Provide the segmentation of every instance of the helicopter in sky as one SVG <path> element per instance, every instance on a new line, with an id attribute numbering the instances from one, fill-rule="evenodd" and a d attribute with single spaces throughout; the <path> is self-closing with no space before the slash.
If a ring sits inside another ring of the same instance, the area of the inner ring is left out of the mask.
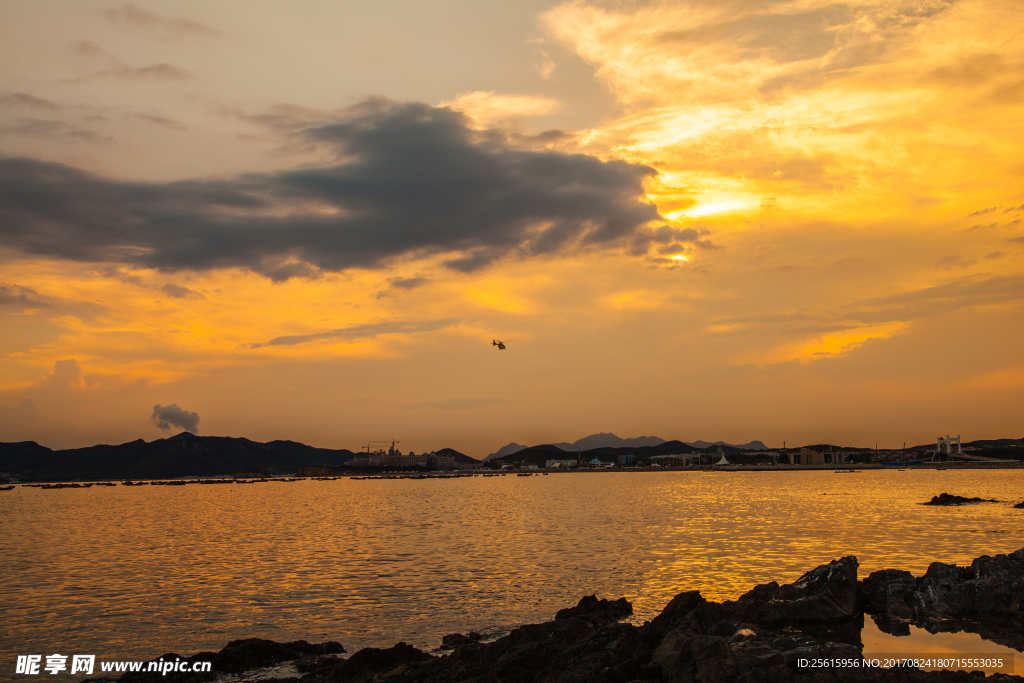
<path id="1" fill-rule="evenodd" d="M 503 341 L 497 340 L 492 339 L 492 344 L 493 346 L 497 346 L 499 350 L 503 350 L 507 349 Z"/>

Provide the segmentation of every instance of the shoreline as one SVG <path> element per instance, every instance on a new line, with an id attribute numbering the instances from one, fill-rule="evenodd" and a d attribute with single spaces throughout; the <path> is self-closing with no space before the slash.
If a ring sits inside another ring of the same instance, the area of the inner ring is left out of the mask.
<path id="1" fill-rule="evenodd" d="M 380 480 L 385 479 L 453 479 L 477 477 L 561 475 L 572 474 L 627 474 L 743 472 L 814 472 L 857 473 L 865 471 L 959 471 L 1024 470 L 1024 461 L 1002 462 L 945 462 L 908 464 L 901 467 L 895 464 L 869 463 L 847 463 L 820 465 L 730 465 L 632 468 L 628 467 L 561 469 L 516 469 L 501 471 L 482 470 L 442 471 L 433 472 L 407 471 L 385 472 L 362 470 L 339 472 L 333 469 L 330 476 L 297 476 L 292 474 L 259 478 L 220 475 L 199 477 L 187 476 L 178 478 L 126 479 L 119 477 L 68 480 L 64 479 L 21 481 L 4 486 L 6 491 L 21 488 L 38 488 L 51 484 L 84 484 L 100 486 L 125 486 L 162 484 L 170 481 L 176 484 L 242 484 L 311 481 L 330 481 L 342 479 Z"/>
<path id="2" fill-rule="evenodd" d="M 883 632 L 893 635 L 909 634 L 911 625 L 934 632 L 967 632 L 1020 652 L 1024 651 L 1024 548 L 1009 554 L 977 557 L 968 567 L 934 562 L 921 577 L 899 569 L 877 570 L 860 580 L 856 556 L 846 556 L 808 571 L 790 585 L 760 584 L 734 601 L 710 602 L 697 591 L 679 592 L 657 616 L 639 626 L 621 621 L 634 613 L 627 599 L 608 600 L 586 595 L 576 606 L 557 611 L 552 621 L 524 625 L 495 640 L 485 643 L 477 633 L 444 636 L 440 657 L 400 642 L 390 648 L 365 648 L 343 659 L 343 644 L 332 642 L 317 644 L 250 639 L 233 641 L 220 651 L 198 653 L 189 657 L 167 652 L 160 660 L 213 661 L 212 673 L 127 673 L 116 679 L 106 677 L 87 679 L 93 683 L 205 682 L 230 673 L 236 681 L 259 680 L 283 683 L 447 683 L 497 681 L 512 683 L 532 681 L 630 683 L 739 681 L 765 683 L 769 681 L 972 681 L 983 669 L 923 671 L 911 666 L 869 666 L 860 633 L 867 617 Z M 267 678 L 260 671 L 292 661 L 301 677 Z M 1024 682 L 1023 677 L 988 670 L 994 680 Z"/>

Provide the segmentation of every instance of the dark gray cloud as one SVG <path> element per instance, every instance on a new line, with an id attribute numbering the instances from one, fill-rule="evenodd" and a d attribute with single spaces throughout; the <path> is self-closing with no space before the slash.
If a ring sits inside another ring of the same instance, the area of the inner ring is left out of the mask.
<path id="1" fill-rule="evenodd" d="M 956 85 L 977 85 L 988 81 L 1006 70 L 1007 68 L 1002 55 L 994 53 L 980 53 L 961 56 L 955 63 L 944 65 L 931 72 L 931 76 L 937 80 Z"/>
<path id="2" fill-rule="evenodd" d="M 417 276 L 418 277 L 402 278 L 398 277 L 389 279 L 389 288 L 378 292 L 376 296 L 379 299 L 391 297 L 394 290 L 411 290 L 422 286 L 430 282 L 429 278 Z"/>
<path id="3" fill-rule="evenodd" d="M 147 183 L 109 180 L 68 166 L 23 158 L 0 158 L 0 245 L 31 255 L 159 268 L 166 271 L 245 267 L 276 280 L 356 267 L 378 267 L 398 256 L 452 254 L 448 267 L 471 272 L 509 254 L 522 257 L 569 252 L 655 239 L 647 224 L 661 220 L 654 205 L 646 200 L 642 181 L 656 172 L 651 168 L 619 161 L 603 162 L 587 155 L 517 149 L 497 134 L 470 130 L 462 114 L 421 104 L 399 104 L 375 100 L 356 107 L 337 122 L 304 130 L 301 137 L 335 150 L 339 161 L 331 166 L 243 176 L 234 179 Z M 677 240 L 698 237 L 681 230 Z"/>
<path id="4" fill-rule="evenodd" d="M 970 218 L 986 214 L 991 213 L 997 210 L 1002 207 L 989 207 L 989 208 L 978 210 L 971 213 L 967 215 L 967 218 Z"/>
<path id="5" fill-rule="evenodd" d="M 413 277 L 409 278 L 398 278 L 391 281 L 390 285 L 395 288 L 406 290 L 417 288 L 429 282 L 429 279 L 424 277 Z"/>
<path id="6" fill-rule="evenodd" d="M 19 404 L 10 406 L 0 406 L 0 419 L 15 420 L 22 420 L 35 418 L 38 414 L 38 409 L 32 400 L 27 398 L 22 400 Z"/>
<path id="7" fill-rule="evenodd" d="M 464 398 L 450 399 L 417 404 L 411 407 L 426 407 L 435 408 L 443 410 L 469 410 L 477 408 L 503 404 L 507 402 L 505 399 L 496 397 L 483 397 L 479 398 Z"/>
<path id="8" fill-rule="evenodd" d="M 976 259 L 959 255 L 947 255 L 939 259 L 937 264 L 950 271 L 953 267 L 966 268 L 972 265 L 976 262 Z"/>
<path id="9" fill-rule="evenodd" d="M 169 283 L 160 288 L 166 295 L 173 298 L 186 299 L 202 299 L 206 297 L 201 293 L 173 283 Z"/>
<path id="10" fill-rule="evenodd" d="M 159 116 L 141 113 L 139 114 L 134 114 L 134 118 L 146 122 L 162 126 L 168 128 L 178 130 L 185 128 L 184 124 L 174 120 Z"/>
<path id="11" fill-rule="evenodd" d="M 199 22 L 187 19 L 163 16 L 131 4 L 123 4 L 105 11 L 106 18 L 116 24 L 127 27 L 136 28 L 155 29 L 178 36 L 193 35 L 212 37 L 221 35 L 220 31 Z"/>
<path id="12" fill-rule="evenodd" d="M 200 419 L 198 413 L 185 410 L 174 404 L 164 406 L 158 405 L 153 406 L 153 411 L 151 418 L 160 430 L 169 430 L 173 427 L 180 428 L 193 433 L 198 433 L 198 426 Z"/>
<path id="13" fill-rule="evenodd" d="M 865 324 L 877 324 L 899 321 L 905 321 L 947 314 L 967 307 L 1004 304 L 1024 301 L 1024 276 L 992 276 L 974 275 L 922 289 L 882 297 L 860 300 L 822 314 L 802 312 L 734 317 L 714 320 L 715 324 L 751 324 L 785 328 L 789 332 L 819 332 L 824 330 L 835 331 L 855 328 Z M 737 333 L 748 334 L 749 330 L 742 329 Z"/>
<path id="14" fill-rule="evenodd" d="M 863 300 L 844 306 L 845 313 L 842 317 L 874 323 L 913 319 L 945 314 L 968 307 L 1009 303 L 1024 300 L 1024 276 L 991 276 L 973 275 L 931 287 L 884 297 Z"/>
<path id="15" fill-rule="evenodd" d="M 58 120 L 27 118 L 21 118 L 11 124 L 0 126 L 0 135 L 26 137 L 38 139 L 87 142 L 94 144 L 109 144 L 114 142 L 113 138 L 93 130 L 82 128 L 75 124 Z"/>
<path id="16" fill-rule="evenodd" d="M 0 310 L 7 312 L 21 313 L 31 310 L 50 318 L 70 315 L 82 319 L 92 319 L 97 315 L 108 311 L 107 307 L 95 302 L 65 299 L 41 294 L 33 289 L 16 284 L 0 282 Z"/>
<path id="17" fill-rule="evenodd" d="M 141 67 L 133 67 L 118 63 L 114 67 L 96 73 L 91 78 L 104 76 L 125 79 L 147 79 L 170 80 L 189 80 L 195 78 L 190 72 L 168 63 L 159 63 Z"/>
<path id="18" fill-rule="evenodd" d="M 254 349 L 269 346 L 280 346 L 293 345 L 328 339 L 349 340 L 373 338 L 382 334 L 397 333 L 412 333 L 432 331 L 452 326 L 462 321 L 455 318 L 433 320 L 415 321 L 382 321 L 340 328 L 317 333 L 298 335 L 281 336 L 264 343 L 243 344 L 240 348 Z"/>
<path id="19" fill-rule="evenodd" d="M 17 308 L 21 310 L 36 308 L 40 308 L 49 307 L 49 303 L 42 300 L 39 296 L 37 292 L 32 289 L 13 284 L 0 283 L 0 306 Z"/>
<path id="20" fill-rule="evenodd" d="M 74 46 L 73 50 L 76 54 L 87 57 L 99 57 L 105 55 L 106 51 L 102 49 L 99 45 L 91 41 L 81 41 Z"/>
<path id="21" fill-rule="evenodd" d="M 100 78 L 113 78 L 125 80 L 143 80 L 184 81 L 196 78 L 191 72 L 168 63 L 160 63 L 139 67 L 132 67 L 116 59 L 111 58 L 109 67 L 83 76 L 63 79 L 62 83 L 74 84 L 87 83 Z"/>
<path id="22" fill-rule="evenodd" d="M 25 93 L 12 93 L 8 94 L 0 95 L 0 106 L 25 107 L 53 111 L 61 109 L 59 104 Z"/>

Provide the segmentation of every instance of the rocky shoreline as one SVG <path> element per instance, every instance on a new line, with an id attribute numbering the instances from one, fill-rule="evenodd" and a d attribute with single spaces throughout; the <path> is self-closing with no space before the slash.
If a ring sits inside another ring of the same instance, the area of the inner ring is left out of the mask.
<path id="1" fill-rule="evenodd" d="M 679 593 L 656 618 L 639 626 L 620 621 L 632 614 L 632 606 L 623 598 L 612 601 L 587 595 L 574 607 L 560 610 L 552 621 L 521 626 L 493 642 L 482 642 L 478 634 L 452 634 L 444 638 L 445 653 L 438 657 L 401 642 L 390 648 L 365 648 L 344 659 L 341 643 L 277 642 L 257 639 L 233 641 L 218 653 L 205 652 L 186 657 L 168 652 L 160 660 L 213 661 L 213 673 L 131 673 L 120 676 L 119 683 L 175 683 L 211 681 L 225 674 L 237 674 L 235 680 L 261 680 L 265 683 L 534 683 L 664 683 L 877 681 L 926 682 L 974 681 L 983 672 L 949 671 L 928 672 L 910 668 L 807 668 L 801 660 L 859 660 L 862 655 L 861 631 L 866 614 L 885 632 L 898 636 L 914 625 L 936 632 L 966 631 L 1024 652 L 1024 548 L 1010 554 L 978 557 L 968 567 L 934 562 L 922 577 L 895 568 L 877 571 L 859 581 L 857 559 L 850 555 L 811 570 L 791 584 L 770 583 L 758 586 L 736 600 L 718 603 L 705 600 L 697 590 Z M 256 674 L 257 670 L 291 661 L 302 676 L 273 680 Z M 996 673 L 991 680 L 1024 682 L 1021 676 Z M 107 683 L 115 679 L 93 678 L 92 683 Z"/>

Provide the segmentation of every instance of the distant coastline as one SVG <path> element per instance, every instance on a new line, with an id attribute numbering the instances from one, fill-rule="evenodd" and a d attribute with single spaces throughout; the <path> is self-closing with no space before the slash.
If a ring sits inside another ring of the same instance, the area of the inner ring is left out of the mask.
<path id="1" fill-rule="evenodd" d="M 32 441 L 0 444 L 0 483 L 192 479 L 218 477 L 254 479 L 288 476 L 329 477 L 407 473 L 531 470 L 561 471 L 574 470 L 657 471 L 707 469 L 728 472 L 761 471 L 805 471 L 843 468 L 872 469 L 907 467 L 974 469 L 1017 467 L 1024 458 L 1024 439 L 984 440 L 964 443 L 962 453 L 937 453 L 934 446 L 917 446 L 899 451 L 849 448 L 825 444 L 769 450 L 745 451 L 739 447 L 711 444 L 702 449 L 680 441 L 662 441 L 650 446 L 650 436 L 641 445 L 594 448 L 573 453 L 551 444 L 526 447 L 501 457 L 481 461 L 447 447 L 420 456 L 395 450 L 359 453 L 344 449 L 322 449 L 291 441 L 256 442 L 245 438 L 201 436 L 183 432 L 175 436 L 148 442 L 141 439 L 118 445 L 104 445 L 55 451 Z"/>

